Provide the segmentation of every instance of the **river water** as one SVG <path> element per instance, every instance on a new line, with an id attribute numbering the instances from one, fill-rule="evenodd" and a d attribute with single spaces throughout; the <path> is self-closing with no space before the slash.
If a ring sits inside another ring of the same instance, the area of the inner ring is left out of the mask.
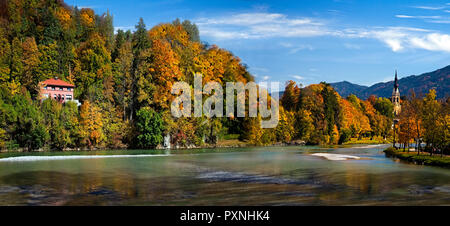
<path id="1" fill-rule="evenodd" d="M 265 147 L 175 151 L 136 150 L 62 153 L 0 154 L 0 205 L 450 205 L 450 170 L 441 168 L 408 164 L 385 157 L 382 151 L 387 145 L 353 145 L 328 148 L 315 146 Z M 347 160 L 336 160 L 336 154 L 352 156 Z M 331 157 L 319 153 L 331 154 Z"/>

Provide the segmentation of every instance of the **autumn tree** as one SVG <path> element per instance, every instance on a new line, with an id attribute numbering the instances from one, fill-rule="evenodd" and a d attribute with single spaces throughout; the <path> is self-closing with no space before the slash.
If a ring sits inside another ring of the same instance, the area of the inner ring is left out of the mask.
<path id="1" fill-rule="evenodd" d="M 277 126 L 275 130 L 276 136 L 276 140 L 279 141 L 287 143 L 291 141 L 296 135 L 294 126 L 295 116 L 294 118 L 295 113 L 293 112 L 286 111 L 283 107 L 279 107 L 279 121 Z"/>
<path id="2" fill-rule="evenodd" d="M 409 111 L 410 117 L 413 121 L 414 131 L 414 135 L 416 142 L 416 146 L 418 154 L 420 154 L 421 145 L 423 130 L 424 130 L 422 125 L 421 114 L 423 106 L 423 101 L 419 98 L 416 95 L 414 91 L 412 91 L 410 96 L 409 103 Z"/>
<path id="3" fill-rule="evenodd" d="M 0 26 L 0 86 L 5 87 L 3 88 L 8 87 L 8 84 L 10 80 L 10 62 L 11 50 L 11 46 L 9 42 L 5 28 L 4 28 Z"/>
<path id="4" fill-rule="evenodd" d="M 296 109 L 298 109 L 297 105 L 298 105 L 300 93 L 300 89 L 293 80 L 289 80 L 286 85 L 285 90 L 280 100 L 281 101 L 281 105 L 288 111 L 298 110 Z"/>
<path id="5" fill-rule="evenodd" d="M 152 41 L 152 46 L 150 50 L 150 57 L 139 66 L 137 77 L 138 77 L 138 100 L 141 106 L 147 106 L 151 105 L 160 110 L 169 108 L 170 102 L 173 98 L 171 91 L 172 85 L 177 81 L 182 80 L 182 74 L 178 66 L 179 62 L 179 59 L 175 52 L 171 49 L 170 44 L 166 41 L 157 39 Z M 150 90 L 152 86 L 155 90 Z"/>
<path id="6" fill-rule="evenodd" d="M 28 37 L 22 44 L 22 48 L 23 52 L 22 59 L 23 70 L 22 75 L 20 81 L 23 86 L 31 93 L 35 98 L 39 91 L 38 83 L 40 82 L 39 77 L 35 76 L 37 72 L 40 61 L 40 54 L 34 38 Z"/>
<path id="7" fill-rule="evenodd" d="M 409 144 L 411 140 L 415 137 L 416 131 L 414 115 L 414 107 L 411 103 L 410 101 L 403 101 L 402 104 L 402 110 L 399 116 L 399 126 L 398 124 L 399 130 L 398 138 L 399 143 L 402 143 L 404 148 L 408 148 L 408 152 L 409 150 Z"/>
<path id="8" fill-rule="evenodd" d="M 93 88 L 102 90 L 103 83 L 103 79 L 112 76 L 112 71 L 110 57 L 110 53 L 106 47 L 104 39 L 96 32 L 92 33 L 87 41 L 81 44 L 77 51 L 77 63 L 75 71 L 76 73 L 76 85 L 81 100 L 89 99 L 91 101 L 95 101 L 101 98 L 101 94 L 95 92 L 91 92 Z"/>
<path id="9" fill-rule="evenodd" d="M 99 107 L 93 104 L 92 105 L 88 99 L 80 106 L 80 129 L 81 143 L 86 146 L 90 148 L 100 144 L 104 140 L 102 117 Z"/>
<path id="10" fill-rule="evenodd" d="M 41 81 L 42 81 L 49 78 L 60 77 L 59 68 L 58 58 L 59 58 L 58 46 L 56 42 L 52 42 L 47 45 L 42 44 L 38 46 L 39 50 L 40 62 L 38 69 L 38 73 L 34 75 Z"/>
<path id="11" fill-rule="evenodd" d="M 436 144 L 438 141 L 438 137 L 441 132 L 441 128 L 438 125 L 439 112 L 441 107 L 436 99 L 436 90 L 430 90 L 428 94 L 424 97 L 423 102 L 423 106 L 421 114 L 422 118 L 423 127 L 425 130 L 424 136 L 424 140 L 426 144 L 431 150 L 429 155 L 432 155 L 436 148 Z"/>

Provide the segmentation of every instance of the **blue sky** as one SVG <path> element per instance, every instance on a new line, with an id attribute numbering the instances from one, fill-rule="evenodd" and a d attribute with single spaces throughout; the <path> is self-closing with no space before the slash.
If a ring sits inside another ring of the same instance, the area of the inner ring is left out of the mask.
<path id="1" fill-rule="evenodd" d="M 432 71 L 450 64 L 450 0 L 444 1 L 436 0 L 432 1 L 366 0 L 362 1 L 350 0 L 306 0 L 300 1 L 214 0 L 155 0 L 147 1 L 127 0 L 66 0 L 67 4 L 93 8 L 99 14 L 109 10 L 113 15 L 116 29 L 133 29 L 139 18 L 143 18 L 148 28 L 163 22 L 170 22 L 177 18 L 190 20 L 199 25 L 201 40 L 229 50 L 242 59 L 249 67 L 250 72 L 255 76 L 257 81 L 277 81 L 283 83 L 289 79 L 305 85 L 321 82 L 336 82 L 345 80 L 362 85 L 371 85 L 378 82 L 392 80 L 396 68 L 400 77 Z"/>

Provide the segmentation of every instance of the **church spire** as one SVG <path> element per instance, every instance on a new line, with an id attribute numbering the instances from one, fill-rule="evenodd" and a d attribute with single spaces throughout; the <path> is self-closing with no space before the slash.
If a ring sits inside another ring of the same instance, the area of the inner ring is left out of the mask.
<path id="1" fill-rule="evenodd" d="M 391 100 L 394 106 L 394 116 L 398 116 L 401 110 L 400 100 L 399 83 L 398 85 L 397 69 L 395 72 L 394 87 Z"/>
<path id="2" fill-rule="evenodd" d="M 399 87 L 398 82 L 397 74 L 397 70 L 395 70 L 395 74 L 394 87 L 396 89 Z"/>

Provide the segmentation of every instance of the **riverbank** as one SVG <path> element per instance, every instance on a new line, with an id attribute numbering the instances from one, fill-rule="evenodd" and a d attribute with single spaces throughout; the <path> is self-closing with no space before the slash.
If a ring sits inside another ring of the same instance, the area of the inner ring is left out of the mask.
<path id="1" fill-rule="evenodd" d="M 258 145 L 236 139 L 223 139 L 225 140 L 220 140 L 215 144 L 205 144 L 198 146 L 193 145 L 185 146 L 174 146 L 172 145 L 170 149 L 165 148 L 161 145 L 157 146 L 154 150 L 188 150 L 203 149 L 226 148 L 235 148 L 258 147 L 267 147 L 271 146 L 275 147 L 280 146 L 302 146 L 307 144 L 303 141 L 299 140 L 294 140 L 288 143 L 284 143 L 280 142 L 272 144 L 262 145 Z M 0 153 L 28 153 L 51 152 L 87 152 L 91 151 L 118 150 L 127 150 L 127 147 L 121 148 L 105 148 L 107 147 L 100 148 L 79 148 L 73 149 L 75 148 L 69 148 L 62 150 L 52 150 L 47 148 L 43 148 L 31 151 L 26 150 L 21 148 L 13 149 L 10 150 L 6 149 L 0 150 Z"/>
<path id="2" fill-rule="evenodd" d="M 173 146 L 169 149 L 164 148 L 161 146 L 156 147 L 154 150 L 158 152 L 169 150 L 175 151 L 178 150 L 193 150 L 204 149 L 227 148 L 239 148 L 262 147 L 269 147 L 292 146 L 310 146 L 310 145 L 301 140 L 294 140 L 288 143 L 278 142 L 273 144 L 261 145 L 257 145 L 253 144 L 237 139 L 223 139 L 225 140 L 220 140 L 215 144 L 206 144 L 198 146 Z M 0 153 L 51 153 L 55 152 L 62 153 L 71 152 L 69 153 L 78 152 L 92 152 L 118 150 L 134 150 L 136 149 L 118 148 L 105 148 L 69 148 L 62 150 L 53 150 L 46 148 L 42 148 L 37 150 L 29 151 L 20 148 L 8 150 L 6 149 L 0 150 Z M 376 139 L 372 140 L 366 139 L 357 140 L 355 139 L 340 145 L 320 145 L 326 147 L 336 147 L 344 145 L 365 145 L 386 144 L 384 140 Z"/>
<path id="3" fill-rule="evenodd" d="M 387 139 L 383 139 L 382 137 L 374 137 L 373 139 L 367 138 L 357 139 L 359 138 L 352 138 L 348 141 L 343 143 L 344 144 L 386 144 L 391 142 L 391 141 Z"/>
<path id="4" fill-rule="evenodd" d="M 401 149 L 397 150 L 392 147 L 390 147 L 384 150 L 384 152 L 387 157 L 392 157 L 419 165 L 425 165 L 442 167 L 446 168 L 450 168 L 450 158 L 449 156 L 445 156 L 441 157 L 440 155 L 436 155 L 430 156 L 430 154 L 428 153 L 420 153 L 418 156 L 417 152 L 403 152 Z"/>

